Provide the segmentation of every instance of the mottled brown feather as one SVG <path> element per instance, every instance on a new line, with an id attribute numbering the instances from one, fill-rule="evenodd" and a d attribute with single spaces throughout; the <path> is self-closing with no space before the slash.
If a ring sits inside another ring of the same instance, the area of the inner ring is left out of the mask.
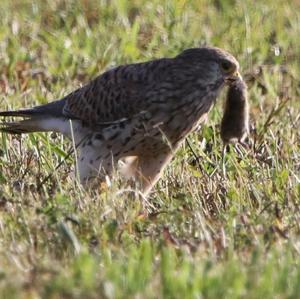
<path id="1" fill-rule="evenodd" d="M 201 48 L 186 50 L 174 58 L 170 59 L 166 58 L 154 60 L 149 62 L 119 66 L 106 72 L 95 79 L 88 84 L 65 97 L 66 103 L 63 110 L 65 116 L 71 118 L 79 119 L 91 126 L 98 123 L 113 122 L 125 118 L 130 118 L 141 112 L 163 108 L 164 103 L 171 106 L 176 110 L 176 99 L 180 100 L 186 97 L 193 92 L 199 93 L 199 103 L 201 103 L 201 95 L 206 93 L 204 88 L 206 81 L 210 82 L 212 78 L 207 75 L 210 73 L 209 64 L 213 62 L 220 63 L 223 61 L 230 61 L 238 67 L 238 63 L 232 55 L 218 48 Z M 197 83 L 195 79 L 201 80 L 201 84 Z M 203 68 L 206 72 L 202 71 L 204 64 L 208 66 Z M 181 102 L 182 106 L 186 105 Z"/>
<path id="2" fill-rule="evenodd" d="M 164 168 L 172 158 L 186 136 L 203 122 L 214 103 L 220 91 L 226 83 L 241 80 L 237 77 L 239 65 L 235 58 L 227 52 L 216 48 L 204 47 L 185 50 L 175 58 L 164 58 L 142 63 L 119 66 L 104 73 L 83 87 L 78 89 L 60 100 L 44 105 L 28 109 L 0 112 L 0 116 L 24 117 L 27 119 L 11 123 L 7 122 L 2 123 L 0 130 L 9 133 L 25 133 L 37 131 L 57 131 L 73 139 L 78 151 L 78 168 L 81 182 L 85 183 L 94 177 L 102 178 L 106 175 L 110 175 L 118 165 L 118 161 L 123 160 L 129 173 L 134 173 L 135 180 L 139 182 L 143 192 L 147 193 L 159 178 Z M 226 109 L 227 126 L 225 131 L 234 131 L 234 135 L 240 136 L 231 125 L 236 116 L 236 111 L 243 112 L 243 109 L 234 109 L 235 99 L 239 103 L 241 96 L 237 94 L 242 90 L 242 98 L 244 90 L 237 86 L 237 90 L 232 86 Z"/>

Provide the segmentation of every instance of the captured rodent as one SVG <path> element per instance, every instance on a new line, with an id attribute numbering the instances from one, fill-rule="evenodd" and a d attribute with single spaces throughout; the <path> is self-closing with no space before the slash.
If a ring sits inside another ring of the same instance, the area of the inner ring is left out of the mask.
<path id="1" fill-rule="evenodd" d="M 223 118 L 221 124 L 221 137 L 224 143 L 224 144 L 240 142 L 244 142 L 243 141 L 249 132 L 249 108 L 247 92 L 247 87 L 244 81 L 240 78 L 232 82 L 229 87 L 226 100 L 224 113 Z"/>

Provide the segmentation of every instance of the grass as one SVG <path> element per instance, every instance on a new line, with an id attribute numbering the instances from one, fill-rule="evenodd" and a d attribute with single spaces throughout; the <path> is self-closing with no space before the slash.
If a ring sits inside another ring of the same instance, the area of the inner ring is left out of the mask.
<path id="1" fill-rule="evenodd" d="M 184 48 L 206 44 L 222 47 L 234 54 L 240 62 L 243 74 L 249 86 L 252 134 L 249 148 L 237 150 L 232 147 L 225 160 L 225 176 L 221 158 L 222 146 L 219 134 L 219 125 L 222 114 L 222 96 L 203 129 L 190 135 L 189 142 L 198 159 L 186 144 L 181 148 L 148 200 L 141 200 L 119 187 L 117 181 L 94 192 L 83 191 L 71 174 L 74 161 L 69 157 L 58 170 L 54 169 L 66 156 L 71 144 L 60 136 L 48 134 L 34 134 L 27 136 L 0 136 L 0 299 L 71 298 L 300 298 L 300 200 L 300 141 L 299 86 L 300 66 L 300 4 L 298 0 L 288 1 L 181 0 L 125 1 L 54 0 L 50 1 L 2 0 L 0 4 L 0 70 L 1 110 L 35 105 L 60 98 L 106 69 L 115 65 L 175 55 Z M 50 174 L 54 174 L 39 191 L 36 186 Z"/>

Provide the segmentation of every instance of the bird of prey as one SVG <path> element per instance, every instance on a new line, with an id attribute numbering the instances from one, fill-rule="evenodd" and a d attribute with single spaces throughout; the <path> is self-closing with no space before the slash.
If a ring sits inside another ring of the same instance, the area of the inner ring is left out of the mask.
<path id="1" fill-rule="evenodd" d="M 239 64 L 233 56 L 224 50 L 213 47 L 189 48 L 173 58 L 163 58 L 141 63 L 122 65 L 105 72 L 86 85 L 78 89 L 61 99 L 47 104 L 27 109 L 0 112 L 0 116 L 22 117 L 25 119 L 14 122 L 3 122 L 0 129 L 3 132 L 17 134 L 41 131 L 53 131 L 58 132 L 74 140 L 78 151 L 78 169 L 81 182 L 86 183 L 95 177 L 102 179 L 107 175 L 111 175 L 119 160 L 123 160 L 126 170 L 139 184 L 146 195 L 159 178 L 163 170 L 185 138 L 190 132 L 203 122 L 214 103 L 220 91 L 225 85 L 229 85 L 242 80 L 239 74 Z"/>

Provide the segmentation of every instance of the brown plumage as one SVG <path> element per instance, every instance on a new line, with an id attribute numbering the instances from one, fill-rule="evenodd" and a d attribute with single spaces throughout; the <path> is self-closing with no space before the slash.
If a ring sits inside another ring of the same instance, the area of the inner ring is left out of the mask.
<path id="1" fill-rule="evenodd" d="M 74 139 L 78 147 L 78 167 L 80 174 L 80 178 L 83 183 L 96 176 L 102 178 L 105 174 L 110 175 L 117 166 L 118 160 L 123 160 L 125 174 L 131 175 L 139 182 L 144 192 L 148 192 L 160 176 L 163 169 L 171 159 L 186 136 L 190 132 L 201 123 L 213 105 L 222 87 L 229 82 L 240 80 L 238 74 L 239 64 L 233 56 L 221 49 L 205 47 L 186 50 L 174 58 L 164 58 L 142 63 L 119 66 L 104 73 L 83 87 L 73 92 L 62 99 L 48 104 L 24 110 L 0 112 L 0 116 L 21 116 L 27 119 L 11 123 L 3 122 L 1 130 L 8 133 L 25 133 L 37 131 L 56 131 Z"/>

